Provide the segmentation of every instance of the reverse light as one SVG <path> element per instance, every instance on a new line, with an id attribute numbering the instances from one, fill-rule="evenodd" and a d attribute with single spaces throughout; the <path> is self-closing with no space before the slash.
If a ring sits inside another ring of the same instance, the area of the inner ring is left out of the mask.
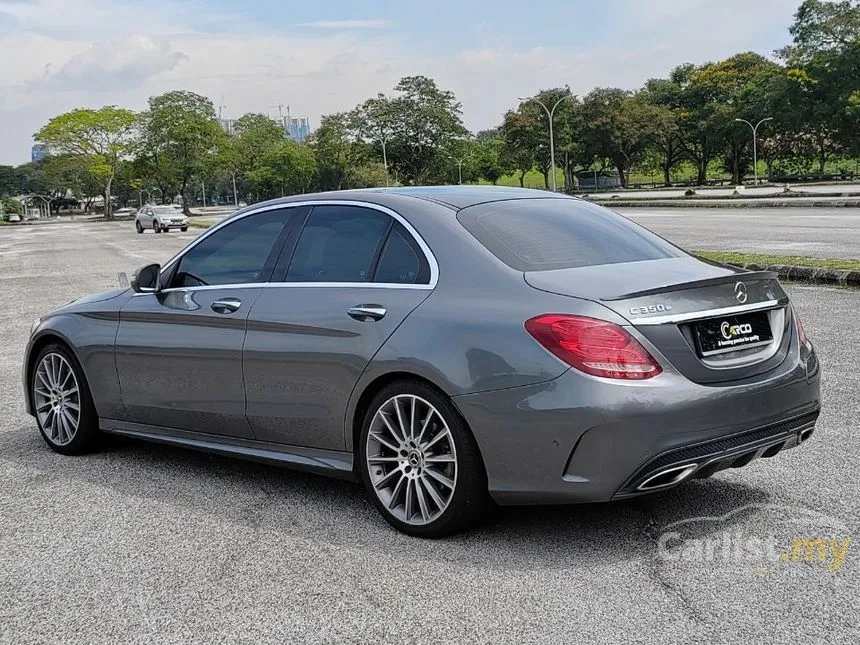
<path id="1" fill-rule="evenodd" d="M 663 369 L 644 347 L 625 329 L 614 323 L 587 317 L 564 314 L 543 314 L 525 321 L 525 328 L 530 335 L 555 356 L 576 369 L 595 376 L 618 379 L 639 380 L 651 378 L 661 373 Z"/>

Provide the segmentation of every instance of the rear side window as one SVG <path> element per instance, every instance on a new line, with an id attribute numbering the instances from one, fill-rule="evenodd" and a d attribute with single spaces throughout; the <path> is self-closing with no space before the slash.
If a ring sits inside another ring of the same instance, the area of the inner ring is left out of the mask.
<path id="1" fill-rule="evenodd" d="M 401 224 L 397 223 L 392 228 L 383 248 L 374 278 L 374 282 L 381 283 L 404 284 L 427 284 L 429 280 L 429 266 L 423 253 L 412 236 L 407 233 Z"/>
<path id="2" fill-rule="evenodd" d="M 302 231 L 287 272 L 286 281 L 297 282 L 361 282 L 369 280 L 372 265 L 388 231 L 391 221 L 389 216 L 376 210 L 352 206 L 320 206 L 314 208 Z"/>
<path id="3" fill-rule="evenodd" d="M 550 270 L 658 259 L 685 255 L 682 251 L 651 232 L 604 208 L 584 201 L 569 199 L 548 198 L 544 199 L 523 199 L 481 204 L 461 210 L 457 217 L 459 222 L 483 245 L 504 263 L 516 270 L 525 272 Z"/>

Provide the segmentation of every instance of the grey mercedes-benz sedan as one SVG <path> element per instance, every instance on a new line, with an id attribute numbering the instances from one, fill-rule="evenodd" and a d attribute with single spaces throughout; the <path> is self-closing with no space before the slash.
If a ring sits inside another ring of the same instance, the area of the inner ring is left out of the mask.
<path id="1" fill-rule="evenodd" d="M 386 521 L 408 534 L 429 537 L 446 535 L 477 523 L 488 505 L 608 501 L 658 491 L 797 446 L 811 436 L 820 407 L 820 367 L 797 314 L 773 273 L 746 271 L 700 260 L 617 214 L 584 200 L 538 191 L 484 187 L 414 187 L 302 195 L 247 207 L 205 232 L 165 265 L 149 265 L 137 271 L 130 287 L 84 297 L 45 316 L 33 324 L 24 365 L 25 402 L 49 447 L 65 455 L 94 450 L 103 431 L 361 480 Z"/>

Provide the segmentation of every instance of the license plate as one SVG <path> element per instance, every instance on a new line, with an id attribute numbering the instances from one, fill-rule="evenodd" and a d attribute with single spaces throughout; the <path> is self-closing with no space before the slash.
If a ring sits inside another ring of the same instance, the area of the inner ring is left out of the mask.
<path id="1" fill-rule="evenodd" d="M 695 335 L 700 355 L 705 356 L 768 344 L 773 338 L 771 330 L 769 316 L 765 311 L 715 318 L 698 322 L 694 324 Z"/>

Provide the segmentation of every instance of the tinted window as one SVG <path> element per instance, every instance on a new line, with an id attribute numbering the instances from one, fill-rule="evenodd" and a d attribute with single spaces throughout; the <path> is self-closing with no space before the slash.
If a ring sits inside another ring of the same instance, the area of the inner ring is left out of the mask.
<path id="1" fill-rule="evenodd" d="M 271 270 L 271 263 L 266 263 L 283 227 L 285 215 L 283 211 L 270 211 L 240 219 L 216 231 L 197 244 L 180 259 L 177 271 L 171 283 L 173 287 L 251 283 L 267 281 Z"/>
<path id="2" fill-rule="evenodd" d="M 368 280 L 373 261 L 392 220 L 388 215 L 372 209 L 349 206 L 321 206 L 313 209 L 297 243 L 286 277 L 286 281 L 311 282 L 360 282 Z"/>
<path id="3" fill-rule="evenodd" d="M 374 282 L 385 283 L 414 284 L 425 284 L 429 282 L 429 269 L 424 255 L 414 240 L 401 225 L 397 224 L 392 229 L 385 244 L 374 278 Z"/>
<path id="4" fill-rule="evenodd" d="M 538 271 L 657 259 L 684 255 L 681 251 L 653 233 L 606 209 L 588 202 L 570 199 L 521 199 L 483 204 L 461 210 L 458 214 L 459 222 L 491 252 L 511 267 L 520 271 Z"/>

